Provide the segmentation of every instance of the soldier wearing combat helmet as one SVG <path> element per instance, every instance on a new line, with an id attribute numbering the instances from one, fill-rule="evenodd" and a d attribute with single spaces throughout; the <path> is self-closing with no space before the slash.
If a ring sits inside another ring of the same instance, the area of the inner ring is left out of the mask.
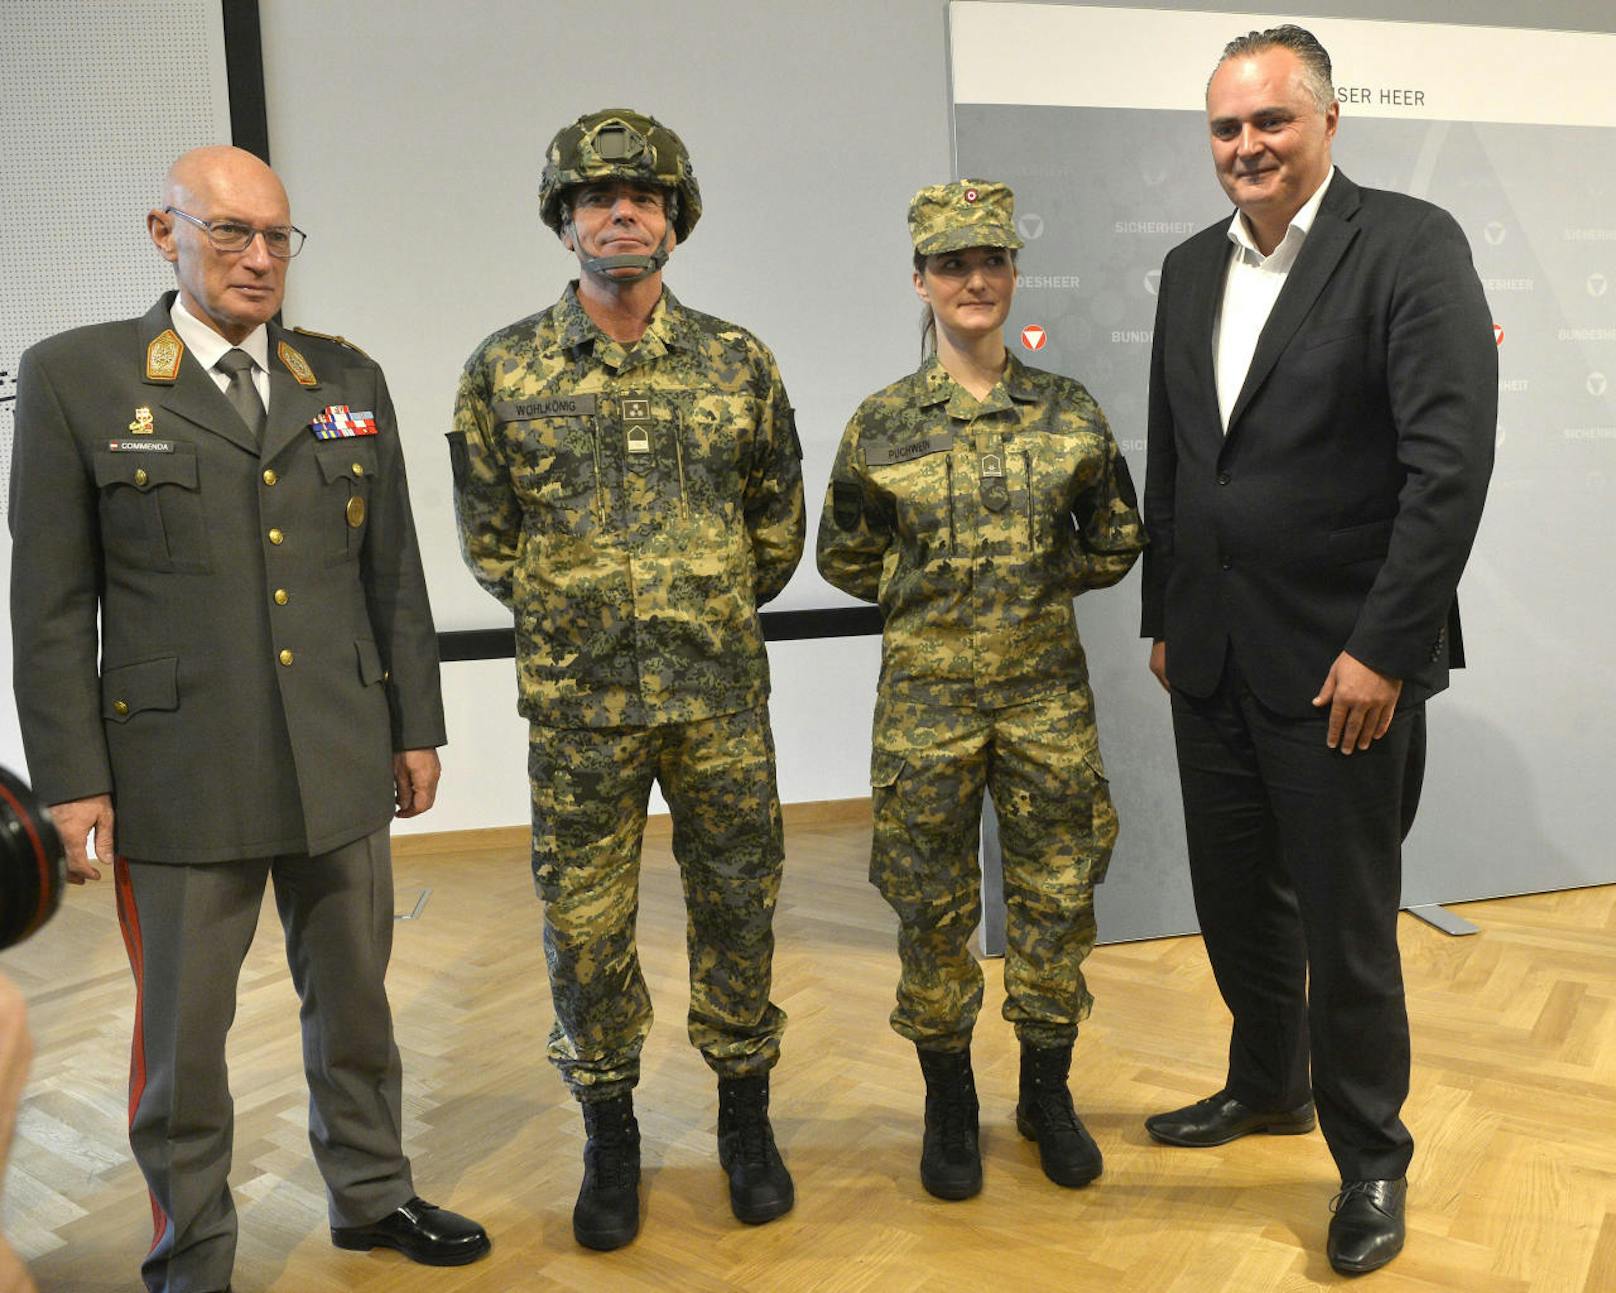
<path id="1" fill-rule="evenodd" d="M 783 842 L 767 707 L 769 677 L 757 608 L 782 590 L 801 557 L 805 528 L 799 449 L 790 405 L 772 353 L 745 329 L 683 307 L 661 282 L 664 265 L 701 216 L 700 192 L 682 141 L 653 118 L 622 108 L 582 116 L 551 141 L 541 184 L 541 218 L 579 258 L 581 271 L 556 304 L 492 334 L 472 353 L 461 378 L 450 440 L 462 551 L 475 578 L 515 614 L 519 709 L 529 719 L 534 869 L 556 1016 L 548 1053 L 582 1107 L 589 1138 L 573 1230 L 581 1245 L 604 1250 L 627 1244 L 638 1231 L 639 1135 L 631 1101 L 652 1009 L 634 947 L 640 841 L 653 781 L 669 802 L 688 909 L 691 976 L 689 1035 L 719 1079 L 719 1153 L 739 1220 L 765 1223 L 792 1208 L 794 1190 L 768 1124 L 769 1073 L 777 1060 L 786 1015 L 768 999 Z"/>
<path id="2" fill-rule="evenodd" d="M 968 943 L 980 917 L 976 845 L 984 786 L 1000 810 L 1007 917 L 1004 1012 L 1022 1043 L 1017 1127 L 1037 1144 L 1044 1173 L 1062 1186 L 1083 1186 L 1101 1174 L 1102 1155 L 1075 1112 L 1067 1081 L 1078 1026 L 1092 1004 L 1079 967 L 1094 943 L 1093 887 L 1104 874 L 1118 830 L 1099 755 L 1092 697 L 1071 603 L 1077 594 L 1120 581 L 1145 543 L 1127 468 L 1100 408 L 1079 382 L 1021 365 L 1004 346 L 1003 329 L 1016 283 L 1013 197 L 1002 184 L 970 180 L 921 189 L 909 207 L 917 293 L 926 304 L 936 351 L 914 372 L 864 400 L 842 436 L 818 532 L 818 569 L 831 584 L 883 607 L 884 633 L 872 752 L 872 879 L 899 916 L 900 981 L 891 1026 L 916 1045 L 926 1088 L 921 1182 L 936 1197 L 961 1200 L 981 1190 L 978 1107 L 969 1049 L 984 981 Z"/>

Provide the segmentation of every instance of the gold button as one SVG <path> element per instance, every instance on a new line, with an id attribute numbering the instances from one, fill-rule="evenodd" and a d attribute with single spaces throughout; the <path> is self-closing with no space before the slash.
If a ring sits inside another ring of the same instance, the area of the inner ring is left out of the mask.
<path id="1" fill-rule="evenodd" d="M 293 663 L 294 655 L 292 651 L 288 649 L 284 649 L 280 651 L 278 659 L 282 666 L 289 666 Z"/>
<path id="2" fill-rule="evenodd" d="M 276 484 L 278 480 L 278 474 L 272 469 L 265 469 L 262 474 L 262 479 L 267 486 L 272 486 Z"/>
<path id="3" fill-rule="evenodd" d="M 274 590 L 273 598 L 277 605 L 286 605 L 289 600 L 289 593 L 283 588 Z"/>
<path id="4" fill-rule="evenodd" d="M 144 486 L 148 483 L 149 477 L 147 471 L 142 468 L 138 468 L 134 474 L 134 482 L 139 486 Z"/>
<path id="5" fill-rule="evenodd" d="M 126 716 L 129 712 L 129 704 L 124 700 L 120 699 L 115 701 L 113 707 L 116 714 L 120 716 Z"/>
<path id="6" fill-rule="evenodd" d="M 390 681 L 390 671 L 385 669 L 382 678 L 384 684 L 391 682 Z"/>
<path id="7" fill-rule="evenodd" d="M 353 496 L 346 505 L 345 512 L 348 526 L 356 529 L 363 525 L 366 513 L 366 507 L 364 499 L 358 496 Z"/>
<path id="8" fill-rule="evenodd" d="M 268 537 L 271 544 L 278 545 L 283 544 L 285 536 L 279 528 L 271 528 L 268 533 Z"/>
<path id="9" fill-rule="evenodd" d="M 364 469 L 361 463 L 355 462 L 351 465 L 351 469 L 354 476 L 361 477 L 364 475 Z"/>

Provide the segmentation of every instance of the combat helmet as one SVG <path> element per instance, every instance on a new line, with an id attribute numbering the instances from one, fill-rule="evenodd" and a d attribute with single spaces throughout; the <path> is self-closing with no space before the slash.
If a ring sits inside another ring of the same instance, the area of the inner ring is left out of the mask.
<path id="1" fill-rule="evenodd" d="M 607 108 L 583 115 L 555 135 L 548 148 L 540 188 L 541 220 L 559 236 L 564 226 L 564 200 L 569 190 L 585 184 L 614 180 L 653 185 L 666 192 L 668 219 L 679 242 L 687 240 L 702 211 L 700 191 L 687 150 L 677 134 L 654 118 L 627 108 Z M 639 268 L 644 276 L 661 269 L 671 249 L 665 246 L 652 256 L 624 256 L 597 258 L 585 262 L 585 270 Z"/>

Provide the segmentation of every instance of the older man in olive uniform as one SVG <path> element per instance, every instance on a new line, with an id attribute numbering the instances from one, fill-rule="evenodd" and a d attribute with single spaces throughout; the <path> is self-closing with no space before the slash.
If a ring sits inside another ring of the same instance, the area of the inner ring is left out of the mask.
<path id="1" fill-rule="evenodd" d="M 556 1015 L 548 1053 L 582 1106 L 590 1138 L 573 1228 L 580 1244 L 609 1250 L 638 1233 L 638 1131 L 631 1096 L 652 1011 L 634 946 L 640 845 L 651 784 L 659 781 L 670 807 L 689 916 L 690 1037 L 719 1079 L 719 1149 L 737 1218 L 759 1224 L 786 1212 L 794 1195 L 767 1121 L 768 1080 L 786 1017 L 768 998 L 783 845 L 767 711 L 768 667 L 756 608 L 783 589 L 801 556 L 805 527 L 798 444 L 787 395 L 771 353 L 744 329 L 685 308 L 662 286 L 661 270 L 676 243 L 688 238 L 701 213 L 699 189 L 681 140 L 654 119 L 620 108 L 583 116 L 552 140 L 541 184 L 541 217 L 580 258 L 582 272 L 556 305 L 494 333 L 475 350 L 463 372 L 450 439 L 463 553 L 477 580 L 515 613 L 520 711 L 530 720 L 534 876 L 545 907 L 544 938 Z"/>
<path id="2" fill-rule="evenodd" d="M 85 846 L 93 830 L 99 860 L 114 860 L 118 911 L 138 988 L 130 1097 L 130 1142 L 151 1190 L 155 1236 L 142 1270 L 149 1290 L 221 1290 L 229 1283 L 238 1229 L 228 1186 L 233 1126 L 224 1055 L 239 973 L 271 878 L 301 1010 L 313 1153 L 328 1187 L 333 1242 L 344 1248 L 395 1247 L 419 1262 L 458 1265 L 489 1250 L 482 1227 L 416 1198 L 400 1137 L 400 1065 L 383 982 L 393 934 L 388 821 L 432 806 L 444 733 L 435 643 L 391 404 L 379 368 L 350 346 L 276 325 L 288 263 L 302 244 L 279 179 L 260 160 L 236 148 L 201 148 L 178 159 L 147 228 L 179 285 L 141 318 L 78 329 L 41 342 L 22 357 L 11 478 L 15 687 L 29 769 L 69 848 L 72 880 L 100 879 Z"/>

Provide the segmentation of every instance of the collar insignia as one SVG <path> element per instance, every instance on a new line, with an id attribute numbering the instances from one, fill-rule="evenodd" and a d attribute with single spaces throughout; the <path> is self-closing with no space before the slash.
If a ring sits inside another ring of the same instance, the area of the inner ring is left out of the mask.
<path id="1" fill-rule="evenodd" d="M 172 383 L 177 380 L 185 346 L 177 334 L 171 329 L 166 329 L 149 343 L 146 358 L 146 378 L 147 382 Z"/>
<path id="2" fill-rule="evenodd" d="M 298 383 L 305 388 L 318 386 L 318 380 L 301 353 L 283 339 L 277 345 L 277 356 Z"/>

